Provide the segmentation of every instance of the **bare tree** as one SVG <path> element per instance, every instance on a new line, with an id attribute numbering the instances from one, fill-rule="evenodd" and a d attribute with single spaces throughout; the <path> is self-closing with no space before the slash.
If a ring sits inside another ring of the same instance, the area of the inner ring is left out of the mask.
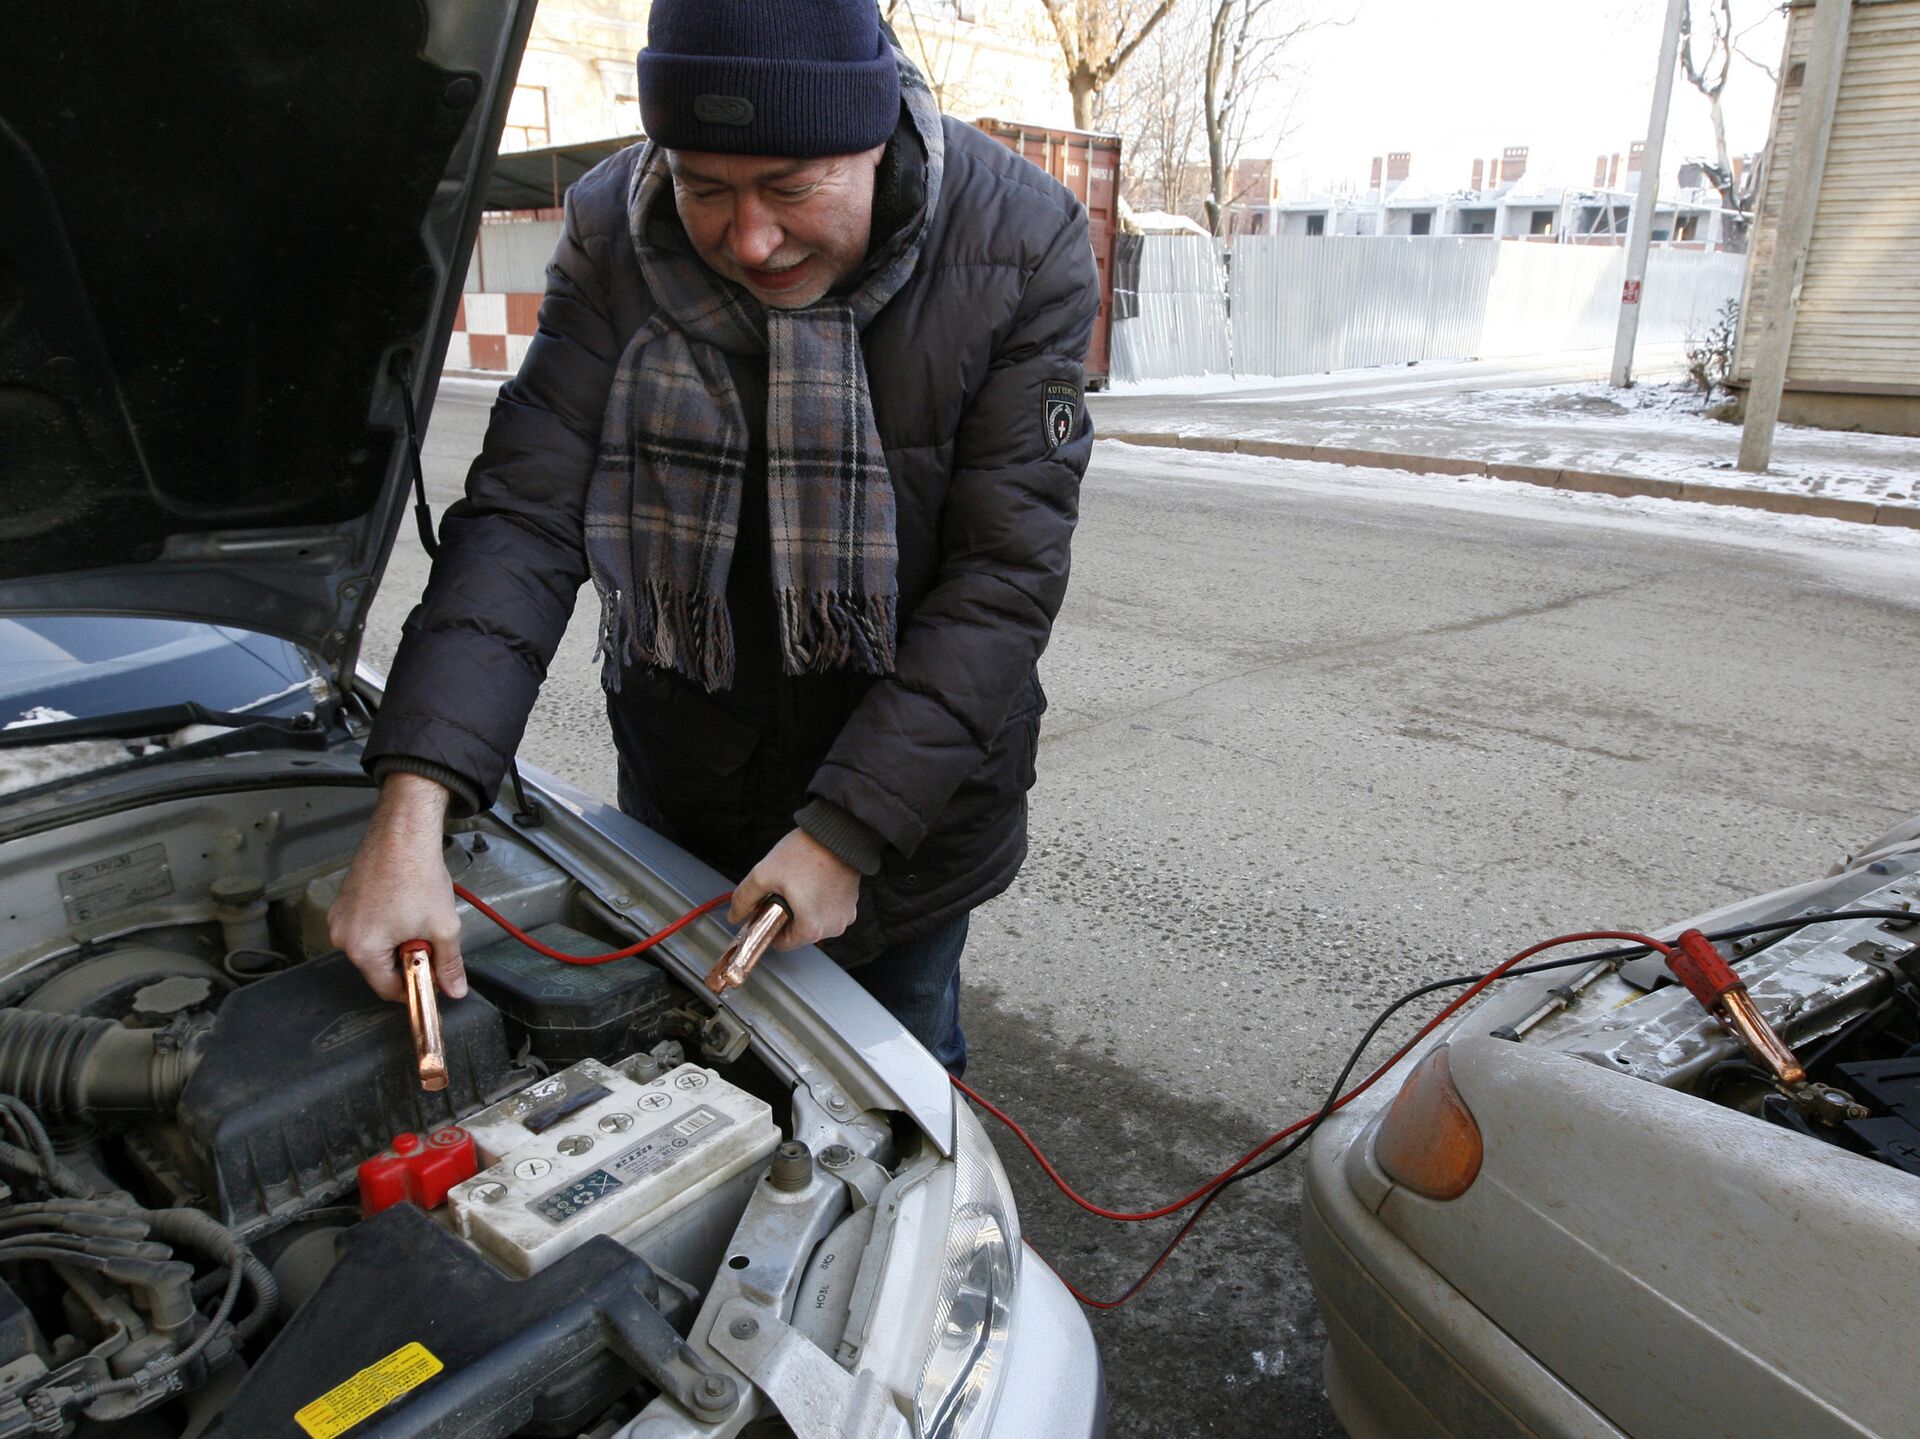
<path id="1" fill-rule="evenodd" d="M 1296 0 L 1205 0 L 1210 10 L 1203 67 L 1203 113 L 1209 180 L 1205 209 L 1209 228 L 1217 235 L 1224 233 L 1229 207 L 1240 197 L 1231 184 L 1254 98 L 1274 77 L 1282 53 L 1293 41 L 1323 22 L 1302 16 Z"/>
<path id="2" fill-rule="evenodd" d="M 1773 65 L 1751 54 L 1743 43 L 1752 32 L 1766 26 L 1773 18 L 1773 14 L 1764 14 L 1733 39 L 1732 48 L 1738 57 L 1761 71 L 1777 86 L 1779 81 L 1779 73 Z M 1780 11 L 1784 6 L 1774 7 Z"/>
<path id="3" fill-rule="evenodd" d="M 882 17 L 905 52 L 917 62 L 939 108 L 946 109 L 949 101 L 950 73 L 955 56 L 951 33 L 946 27 L 926 23 L 933 20 L 971 20 L 970 6 L 950 0 L 881 0 L 880 6 Z"/>
<path id="4" fill-rule="evenodd" d="M 1098 94 L 1093 120 L 1123 137 L 1123 191 L 1137 209 L 1200 214 L 1204 193 L 1198 162 L 1204 131 L 1202 95 L 1193 78 L 1199 73 L 1205 52 L 1206 0 L 1176 0 L 1168 16 L 1136 53 L 1124 74 Z"/>
<path id="5" fill-rule="evenodd" d="M 1722 100 L 1736 46 L 1729 0 L 1705 0 L 1711 34 L 1698 57 L 1691 1 L 1682 13 L 1682 68 L 1690 83 L 1708 100 L 1716 148 L 1716 161 L 1707 169 L 1714 185 L 1721 195 L 1723 207 L 1740 215 L 1734 223 L 1736 234 L 1745 229 L 1744 209 L 1727 142 Z"/>
<path id="6" fill-rule="evenodd" d="M 1039 0 L 1050 19 L 1064 59 L 1076 128 L 1091 128 L 1096 97 L 1110 84 L 1172 8 L 1175 0 Z"/>
<path id="7" fill-rule="evenodd" d="M 971 20 L 974 6 L 964 0 L 879 0 L 879 6 L 883 20 L 892 25 L 903 11 L 910 12 L 920 10 L 952 16 L 961 20 Z"/>

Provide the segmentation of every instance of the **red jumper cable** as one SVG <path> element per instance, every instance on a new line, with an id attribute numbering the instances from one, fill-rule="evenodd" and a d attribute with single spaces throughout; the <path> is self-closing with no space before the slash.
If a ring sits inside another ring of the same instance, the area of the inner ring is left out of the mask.
<path id="1" fill-rule="evenodd" d="M 1594 930 L 1562 935 L 1529 946 L 1500 963 L 1446 1005 L 1367 1077 L 1326 1106 L 1275 1132 L 1186 1196 L 1155 1208 L 1124 1212 L 1098 1205 L 1080 1195 L 1048 1159 L 1020 1124 L 957 1077 L 950 1081 L 963 1096 L 995 1118 L 1015 1135 L 1051 1180 L 1076 1205 L 1099 1218 L 1135 1224 L 1169 1216 L 1196 1204 L 1200 1205 L 1144 1275 L 1115 1300 L 1092 1299 L 1062 1275 L 1060 1280 L 1081 1303 L 1096 1309 L 1116 1308 L 1132 1299 L 1153 1278 L 1228 1182 L 1270 1149 L 1352 1102 L 1387 1074 L 1439 1026 L 1520 963 L 1547 950 L 1569 944 L 1602 940 L 1627 941 L 1661 954 L 1671 964 L 1676 957 L 1676 946 L 1633 931 Z M 705 902 L 649 937 L 623 949 L 592 956 L 569 955 L 538 942 L 461 885 L 454 884 L 454 893 L 519 942 L 555 960 L 580 966 L 606 963 L 640 954 L 732 899 L 731 891 Z"/>
<path id="2" fill-rule="evenodd" d="M 597 955 L 571 955 L 540 942 L 519 928 L 466 888 L 457 883 L 452 886 L 454 894 L 520 943 L 549 958 L 568 964 L 587 966 L 608 963 L 637 955 L 657 945 L 696 920 L 729 903 L 733 896 L 731 891 L 719 895 L 694 908 L 655 933 L 625 948 Z"/>

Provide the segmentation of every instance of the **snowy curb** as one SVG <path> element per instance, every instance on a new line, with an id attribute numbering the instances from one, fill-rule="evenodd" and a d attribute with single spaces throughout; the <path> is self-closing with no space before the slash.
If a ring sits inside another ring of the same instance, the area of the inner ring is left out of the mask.
<path id="1" fill-rule="evenodd" d="M 1920 529 L 1920 506 L 1891 504 L 1732 485 L 1705 484 L 1555 467 L 1285 442 L 1153 432 L 1102 433 L 1098 438 L 1136 445 L 1319 462 L 1427 474 L 1488 477 L 1558 489 L 1623 497 L 1651 497 L 1751 508 L 1785 514 L 1820 517 L 1856 523 Z"/>

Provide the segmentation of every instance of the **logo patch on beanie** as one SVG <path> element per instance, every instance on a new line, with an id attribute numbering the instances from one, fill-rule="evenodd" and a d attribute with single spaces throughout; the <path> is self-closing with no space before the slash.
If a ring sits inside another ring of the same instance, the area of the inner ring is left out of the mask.
<path id="1" fill-rule="evenodd" d="M 1052 454 L 1072 437 L 1077 424 L 1081 399 L 1079 389 L 1070 383 L 1050 380 L 1043 385 L 1043 417 L 1048 454 Z"/>
<path id="2" fill-rule="evenodd" d="M 693 108 L 696 118 L 704 123 L 745 128 L 753 122 L 755 112 L 752 102 L 744 97 L 713 94 L 702 94 L 694 100 Z"/>

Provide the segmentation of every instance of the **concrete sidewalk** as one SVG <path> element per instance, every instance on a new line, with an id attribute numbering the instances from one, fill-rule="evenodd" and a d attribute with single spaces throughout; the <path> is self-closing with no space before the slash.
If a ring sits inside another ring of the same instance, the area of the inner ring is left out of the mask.
<path id="1" fill-rule="evenodd" d="M 1530 464 L 1269 440 L 1156 432 L 1101 432 L 1101 439 L 1146 446 L 1302 460 L 1443 476 L 1482 476 L 1559 489 L 1624 497 L 1643 496 L 1750 508 L 1781 513 L 1920 529 L 1920 504 L 1889 503 L 1757 486 L 1695 482 Z"/>
<path id="2" fill-rule="evenodd" d="M 1701 395 L 1667 375 L 1622 391 L 1594 381 L 1566 383 L 1569 367 L 1536 361 L 1423 364 L 1263 382 L 1240 380 L 1197 389 L 1196 382 L 1177 382 L 1164 394 L 1138 388 L 1090 399 L 1097 432 L 1104 438 L 1443 475 L 1475 475 L 1613 495 L 1680 499 L 1868 523 L 1920 527 L 1920 439 L 1785 426 L 1778 431 L 1773 468 L 1761 477 L 1736 470 L 1739 428 L 1705 416 Z"/>

